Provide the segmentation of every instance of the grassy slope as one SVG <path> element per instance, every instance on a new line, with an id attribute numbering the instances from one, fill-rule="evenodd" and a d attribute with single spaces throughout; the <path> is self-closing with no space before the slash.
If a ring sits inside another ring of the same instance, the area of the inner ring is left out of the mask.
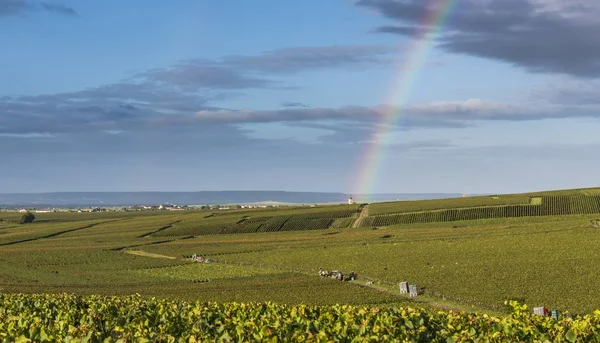
<path id="1" fill-rule="evenodd" d="M 600 298 L 600 281 L 596 277 L 596 267 L 600 262 L 596 249 L 600 240 L 600 232 L 588 225 L 599 214 L 492 219 L 445 223 L 426 223 L 373 228 L 340 228 L 323 230 L 200 236 L 196 237 L 147 235 L 167 226 L 198 227 L 211 221 L 233 223 L 245 216 L 252 218 L 332 212 L 324 207 L 315 209 L 239 211 L 221 212 L 210 218 L 205 218 L 210 212 L 170 212 L 39 214 L 37 223 L 26 225 L 0 224 L 0 287 L 6 291 L 123 294 L 139 293 L 144 295 L 171 296 L 193 299 L 225 301 L 270 301 L 320 304 L 343 303 L 393 303 L 410 301 L 396 294 L 397 282 L 406 280 L 419 285 L 426 293 L 417 300 L 431 307 L 500 310 L 503 299 L 516 298 L 535 306 L 540 305 L 578 312 L 588 312 L 597 307 L 593 300 Z M 315 275 L 319 267 L 359 272 L 360 279 L 353 284 L 321 278 Z M 182 257 L 194 253 L 220 260 L 220 266 L 192 264 Z M 486 205 L 469 198 L 428 201 L 433 206 L 462 206 L 458 200 L 469 202 L 469 206 Z M 536 195 L 599 194 L 598 188 L 514 196 L 521 199 Z M 174 257 L 170 259 L 128 254 L 119 248 L 129 248 L 137 251 Z M 18 218 L 18 214 L 0 213 L 0 218 Z M 376 281 L 373 286 L 365 287 L 366 280 Z M 193 283 L 207 277 L 211 282 Z M 385 203 L 388 208 L 400 203 Z M 368 214 L 377 206 L 372 203 Z"/>

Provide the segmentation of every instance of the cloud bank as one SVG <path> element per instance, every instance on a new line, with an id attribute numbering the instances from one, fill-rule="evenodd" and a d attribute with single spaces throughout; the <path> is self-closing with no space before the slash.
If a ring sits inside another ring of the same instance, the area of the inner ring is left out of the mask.
<path id="1" fill-rule="evenodd" d="M 438 47 L 448 52 L 463 54 L 506 62 L 535 73 L 560 73 L 582 78 L 595 78 L 600 76 L 600 15 L 600 2 L 593 0 L 459 0 L 444 25 L 443 33 L 437 39 Z M 377 27 L 376 32 L 396 34 L 411 37 L 417 32 L 425 27 L 422 19 L 436 6 L 443 6 L 446 1 L 394 0 L 360 0 L 357 5 L 375 10 L 396 24 Z"/>

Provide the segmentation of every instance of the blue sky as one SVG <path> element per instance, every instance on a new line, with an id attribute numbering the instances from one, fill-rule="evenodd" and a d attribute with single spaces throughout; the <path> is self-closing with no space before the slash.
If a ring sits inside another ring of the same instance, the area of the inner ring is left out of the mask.
<path id="1" fill-rule="evenodd" d="M 414 53 L 415 29 L 428 29 L 422 19 L 439 2 L 410 0 L 186 1 L 131 0 L 127 1 L 68 1 L 0 0 L 0 145 L 4 167 L 0 168 L 0 192 L 105 191 L 283 190 L 357 192 L 422 192 L 502 193 L 599 185 L 596 176 L 600 163 L 599 111 L 600 39 L 600 4 L 591 0 L 535 0 L 459 0 L 416 71 L 405 68 Z M 396 115 L 393 127 L 386 128 L 385 154 L 371 165 L 363 165 L 385 113 Z M 375 170 L 372 189 L 359 188 L 363 170 Z M 398 81 L 415 74 L 407 90 L 395 90 Z M 391 94 L 408 93 L 406 100 Z"/>

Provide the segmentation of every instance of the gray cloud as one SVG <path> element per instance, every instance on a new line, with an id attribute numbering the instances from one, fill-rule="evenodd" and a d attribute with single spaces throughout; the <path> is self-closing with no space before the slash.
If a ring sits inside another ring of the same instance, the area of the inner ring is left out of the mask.
<path id="1" fill-rule="evenodd" d="M 0 17 L 3 16 L 15 15 L 20 14 L 30 9 L 30 5 L 26 1 L 22 0 L 2 0 L 0 3 Z"/>
<path id="2" fill-rule="evenodd" d="M 199 60 L 192 60 L 183 62 L 171 68 L 153 70 L 137 75 L 152 81 L 164 84 L 174 85 L 189 90 L 204 88 L 233 89 L 256 88 L 267 88 L 275 83 L 269 80 L 247 76 L 244 72 L 231 69 L 211 61 Z"/>
<path id="3" fill-rule="evenodd" d="M 283 107 L 300 107 L 305 108 L 310 107 L 302 103 L 298 102 L 284 102 L 280 105 Z"/>
<path id="4" fill-rule="evenodd" d="M 533 105 L 515 105 L 489 102 L 477 99 L 461 101 L 436 102 L 410 105 L 401 109 L 386 105 L 370 107 L 358 106 L 349 106 L 337 108 L 319 108 L 293 107 L 275 110 L 239 110 L 220 108 L 211 105 L 213 96 L 200 96 L 195 93 L 183 93 L 149 84 L 115 84 L 78 92 L 10 98 L 0 101 L 0 134 L 52 134 L 59 133 L 151 130 L 159 128 L 164 130 L 211 126 L 262 123 L 286 123 L 301 127 L 321 129 L 340 133 L 331 140 L 345 139 L 350 135 L 362 137 L 373 131 L 376 125 L 386 125 L 385 130 L 410 130 L 420 128 L 464 128 L 482 121 L 526 121 L 575 117 L 597 118 L 600 114 L 600 105 L 570 105 L 537 103 Z"/>
<path id="5" fill-rule="evenodd" d="M 202 109 L 215 110 L 215 107 L 207 105 L 211 97 L 194 94 L 177 92 L 171 89 L 158 87 L 150 84 L 127 84 L 123 83 L 98 87 L 77 92 L 10 98 L 5 97 L 0 102 L 0 133 L 8 134 L 77 132 L 81 131 L 94 132 L 107 130 L 140 129 L 153 126 L 155 121 L 162 117 L 177 116 L 183 116 Z"/>
<path id="6" fill-rule="evenodd" d="M 600 108 L 596 106 L 579 106 L 544 104 L 544 103 L 516 105 L 510 104 L 489 102 L 478 99 L 471 99 L 464 101 L 455 101 L 437 102 L 409 105 L 403 108 L 387 105 L 370 107 L 358 106 L 349 106 L 337 108 L 292 108 L 277 110 L 199 110 L 194 118 L 187 118 L 191 121 L 218 123 L 257 123 L 280 122 L 347 121 L 371 125 L 389 121 L 389 116 L 396 116 L 392 125 L 400 129 L 411 129 L 423 127 L 457 128 L 469 126 L 474 122 L 495 120 L 512 121 L 555 119 L 573 117 L 600 117 Z M 334 129 L 338 124 L 323 124 L 314 128 Z"/>
<path id="7" fill-rule="evenodd" d="M 77 13 L 74 9 L 61 4 L 57 4 L 44 2 L 37 4 L 30 1 L 20 0 L 0 0 L 0 17 L 5 16 L 17 15 L 24 14 L 28 12 L 39 11 L 52 12 L 68 16 L 77 16 Z"/>
<path id="8" fill-rule="evenodd" d="M 0 133 L 24 136 L 31 134 L 114 131 L 129 130 L 146 130 L 160 126 L 171 127 L 182 127 L 186 125 L 201 125 L 222 124 L 221 118 L 205 121 L 194 114 L 205 110 L 215 113 L 222 109 L 211 104 L 240 94 L 229 91 L 234 89 L 265 88 L 273 87 L 279 83 L 255 75 L 260 72 L 280 73 L 289 71 L 378 62 L 388 49 L 380 47 L 337 46 L 333 47 L 307 47 L 272 51 L 256 56 L 232 56 L 217 60 L 191 60 L 182 62 L 170 68 L 149 70 L 119 83 L 106 85 L 74 92 L 0 98 Z M 59 11 L 69 11 L 62 6 L 45 4 L 46 10 Z M 278 121 L 270 117 L 262 120 L 258 114 L 249 121 Z M 287 103 L 295 108 L 300 104 Z M 227 118 L 227 123 L 235 123 Z M 5 11 L 9 8 L 5 3 Z"/>
<path id="9" fill-rule="evenodd" d="M 552 1 L 534 0 L 465 0 L 455 7 L 445 24 L 445 30 L 437 40 L 440 48 L 447 51 L 503 61 L 535 73 L 562 73 L 574 76 L 588 78 L 600 76 L 600 25 L 600 4 L 594 0 L 556 0 Z M 416 0 L 360 0 L 357 5 L 374 9 L 389 19 L 399 22 L 397 26 L 386 25 L 378 28 L 377 31 L 412 36 L 417 32 L 431 27 L 424 26 L 422 19 L 431 11 L 436 4 L 442 6 L 444 2 L 432 2 Z"/>
<path id="10" fill-rule="evenodd" d="M 50 12 L 54 12 L 68 16 L 78 16 L 77 12 L 74 9 L 61 4 L 54 4 L 43 2 L 40 5 L 44 10 Z"/>
<path id="11" fill-rule="evenodd" d="M 600 82 L 589 81 L 585 82 L 576 82 L 564 81 L 557 85 L 551 85 L 533 90 L 531 93 L 531 97 L 537 99 L 542 99 L 550 103 L 577 106 L 587 106 L 600 105 Z"/>
<path id="12" fill-rule="evenodd" d="M 137 77 L 163 84 L 173 85 L 188 90 L 207 88 L 232 89 L 263 88 L 270 88 L 287 89 L 280 83 L 257 75 L 289 74 L 309 70 L 315 70 L 331 68 L 360 68 L 386 63 L 392 60 L 390 54 L 395 51 L 391 47 L 383 46 L 322 46 L 320 47 L 304 47 L 288 48 L 264 52 L 257 55 L 241 55 L 229 56 L 216 60 L 199 59 L 184 61 L 170 68 L 156 69 L 140 73 Z"/>
<path id="13" fill-rule="evenodd" d="M 335 108 L 313 108 L 299 102 L 284 102 L 281 109 L 241 110 L 224 108 L 214 104 L 240 94 L 229 90 L 272 86 L 274 82 L 255 75 L 260 71 L 282 72 L 294 64 L 300 69 L 324 67 L 335 60 L 336 64 L 373 63 L 384 58 L 386 49 L 370 47 L 328 48 L 309 48 L 307 54 L 294 60 L 289 51 L 265 53 L 266 62 L 260 62 L 252 55 L 245 63 L 243 57 L 225 58 L 220 61 L 197 60 L 184 62 L 170 68 L 151 70 L 121 82 L 73 92 L 32 96 L 0 97 L 0 134 L 6 139 L 47 139 L 62 134 L 89 133 L 150 132 L 154 130 L 175 130 L 212 128 L 202 133 L 220 132 L 215 127 L 229 127 L 227 134 L 245 135 L 244 124 L 263 123 L 285 123 L 292 126 L 325 130 L 332 133 L 319 139 L 323 142 L 363 142 L 378 126 L 385 125 L 381 130 L 409 130 L 421 128 L 463 128 L 475 125 L 479 122 L 496 120 L 515 121 L 575 117 L 597 118 L 600 112 L 600 102 L 593 102 L 593 87 L 579 92 L 579 100 L 567 101 L 566 97 L 574 98 L 569 94 L 530 103 L 520 104 L 495 103 L 478 99 L 412 104 L 400 109 L 390 105 L 370 106 L 347 106 Z M 366 52 L 374 50 L 372 56 Z"/>
<path id="14" fill-rule="evenodd" d="M 230 56 L 223 58 L 222 64 L 230 67 L 266 73 L 287 73 L 327 68 L 355 67 L 369 65 L 377 65 L 383 63 L 387 63 L 393 60 L 390 55 L 398 50 L 390 46 L 321 46 L 319 47 L 296 47 L 264 52 L 254 56 Z"/>

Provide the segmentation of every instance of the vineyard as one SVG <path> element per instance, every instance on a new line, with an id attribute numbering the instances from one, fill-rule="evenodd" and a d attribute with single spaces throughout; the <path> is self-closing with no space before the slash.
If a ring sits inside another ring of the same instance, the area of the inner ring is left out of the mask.
<path id="1" fill-rule="evenodd" d="M 455 198 L 426 200 L 405 201 L 377 203 L 369 205 L 369 215 L 382 215 L 409 212 L 414 212 L 461 208 L 489 206 L 518 205 L 529 204 L 529 197 L 522 195 L 503 195 L 501 196 L 479 196 Z"/>
<path id="2" fill-rule="evenodd" d="M 233 211 L 229 214 L 224 213 L 208 217 L 196 218 L 190 218 L 174 224 L 169 228 L 152 234 L 151 237 L 200 236 L 223 234 L 232 234 L 289 231 L 322 230 L 330 228 L 341 228 L 350 227 L 360 211 L 358 206 L 330 206 L 330 208 L 309 209 L 286 211 L 279 210 L 271 213 L 264 211 L 257 212 L 258 216 L 250 216 L 251 211 Z"/>
<path id="3" fill-rule="evenodd" d="M 431 311 L 438 309 L 473 310 L 502 316 L 504 299 L 517 299 L 523 303 L 578 313 L 593 313 L 600 298 L 600 280 L 596 277 L 600 258 L 597 252 L 600 240 L 600 210 L 599 191 L 583 190 L 533 193 L 512 196 L 470 197 L 429 201 L 425 208 L 419 200 L 409 206 L 402 202 L 362 205 L 348 205 L 262 209 L 92 213 L 40 213 L 33 224 L 20 225 L 13 222 L 18 213 L 0 212 L 0 288 L 2 292 L 95 294 L 121 296 L 139 293 L 146 297 L 175 297 L 177 301 L 256 302 L 272 301 L 283 304 L 333 305 L 338 304 L 380 306 L 384 304 L 408 305 L 415 303 L 397 293 L 399 281 L 409 281 L 420 286 L 419 305 Z M 329 270 L 354 271 L 361 275 L 358 280 L 345 283 L 318 277 L 319 267 Z M 208 258 L 215 263 L 195 263 L 188 257 L 194 254 Z M 396 207 L 398 212 L 383 214 L 380 206 Z M 352 227 L 361 212 L 365 227 Z"/>
<path id="4" fill-rule="evenodd" d="M 580 342 L 597 341 L 600 337 L 600 312 L 575 318 L 561 317 L 556 321 L 548 317 L 540 317 L 529 313 L 526 305 L 520 305 L 514 301 L 506 302 L 512 309 L 511 314 L 505 317 L 463 312 L 434 312 L 423 309 L 395 307 L 372 307 L 341 305 L 328 306 L 280 305 L 273 303 L 217 303 L 187 302 L 172 300 L 145 299 L 138 296 L 121 297 L 77 296 L 64 294 L 56 295 L 6 295 L 0 296 L 0 340 L 7 342 L 122 342 L 126 341 L 145 342 L 155 341 L 172 342 L 235 342 L 258 341 L 281 342 L 364 342 L 383 341 L 444 342 L 474 341 L 495 342 L 517 341 L 524 342 Z"/>
<path id="5" fill-rule="evenodd" d="M 496 197 L 489 197 L 489 201 L 480 197 L 468 198 L 457 198 L 450 201 L 442 200 L 435 201 L 437 205 L 432 205 L 434 201 L 428 203 L 430 208 L 441 207 L 443 203 L 449 202 L 448 208 L 440 210 L 432 210 L 408 212 L 417 208 L 426 208 L 426 206 L 414 204 L 402 207 L 397 214 L 381 214 L 385 210 L 393 207 L 389 204 L 385 204 L 384 210 L 377 209 L 380 204 L 371 205 L 369 209 L 370 216 L 362 222 L 361 227 L 378 226 L 386 226 L 402 224 L 442 222 L 502 218 L 540 216 L 596 214 L 600 213 L 600 195 L 560 195 L 558 196 L 542 196 L 529 198 L 515 197 L 505 197 L 524 204 L 492 206 L 482 204 L 489 204 L 494 201 Z M 477 204 L 477 207 L 466 207 L 470 204 Z M 373 213 L 373 208 L 375 208 L 379 215 Z M 392 206 L 402 206 L 401 202 Z M 410 203 L 419 203 L 424 201 L 416 201 Z M 471 199 L 478 199 L 477 203 Z M 450 208 L 453 206 L 462 208 Z"/>

